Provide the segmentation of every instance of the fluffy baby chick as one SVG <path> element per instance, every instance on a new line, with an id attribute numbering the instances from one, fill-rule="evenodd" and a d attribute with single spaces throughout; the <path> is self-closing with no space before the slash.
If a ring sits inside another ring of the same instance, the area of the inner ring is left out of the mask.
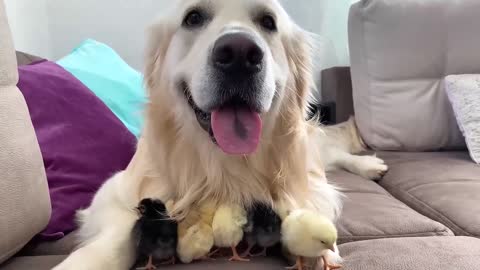
<path id="1" fill-rule="evenodd" d="M 214 244 L 214 239 L 212 227 L 213 216 L 214 216 L 216 209 L 216 205 L 212 202 L 206 202 L 201 204 L 196 208 L 191 210 L 188 214 L 185 219 L 179 222 L 178 231 L 179 242 L 177 248 L 177 254 L 180 260 L 184 263 L 189 263 L 193 261 L 206 258 Z"/>
<path id="2" fill-rule="evenodd" d="M 189 263 L 195 260 L 206 258 L 206 257 L 214 245 L 214 241 L 213 232 L 211 227 L 204 223 L 198 223 L 186 229 L 184 236 L 180 238 L 177 248 L 178 258 L 184 263 Z"/>
<path id="3" fill-rule="evenodd" d="M 248 209 L 248 224 L 244 230 L 245 238 L 248 244 L 248 247 L 243 256 L 266 256 L 267 248 L 271 247 L 280 242 L 281 234 L 281 220 L 278 214 L 269 206 L 264 203 L 257 202 Z M 256 245 L 262 248 L 262 252 L 254 255 L 250 253 L 252 248 Z"/>
<path id="4" fill-rule="evenodd" d="M 133 230 L 133 234 L 136 240 L 137 258 L 143 259 L 148 257 L 148 264 L 142 269 L 151 270 L 156 269 L 156 268 L 152 261 L 160 261 L 170 259 L 169 263 L 175 263 L 175 253 L 177 242 L 177 223 L 170 219 L 165 206 L 162 201 L 149 199 L 143 199 L 137 208 L 140 215 L 139 219 L 134 226 Z"/>
<path id="5" fill-rule="evenodd" d="M 220 205 L 215 213 L 212 224 L 212 226 L 215 244 L 218 248 L 231 248 L 233 255 L 230 259 L 230 261 L 248 261 L 250 260 L 241 257 L 237 252 L 236 247 L 240 243 L 242 239 L 244 234 L 243 230 L 247 222 L 247 214 L 244 208 L 237 205 Z"/>
<path id="6" fill-rule="evenodd" d="M 309 210 L 302 209 L 292 211 L 284 220 L 281 228 L 282 238 L 282 242 L 289 252 L 297 258 L 296 264 L 288 269 L 297 269 L 301 270 L 305 269 L 304 262 L 304 258 L 317 258 L 321 257 L 325 262 L 324 267 L 327 269 L 337 269 L 341 266 L 336 265 L 332 265 L 327 262 L 324 253 L 329 250 L 335 252 L 335 245 L 337 238 L 337 231 L 331 220 L 314 212 Z"/>

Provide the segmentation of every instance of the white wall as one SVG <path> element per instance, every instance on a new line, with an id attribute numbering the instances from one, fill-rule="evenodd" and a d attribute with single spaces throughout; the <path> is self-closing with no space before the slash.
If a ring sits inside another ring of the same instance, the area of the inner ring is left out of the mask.
<path id="1" fill-rule="evenodd" d="M 47 0 L 50 20 L 50 27 L 52 35 L 53 58 L 57 59 L 63 56 L 82 41 L 87 38 L 92 38 L 107 44 L 116 50 L 129 64 L 141 71 L 143 60 L 143 52 L 145 41 L 145 29 L 155 18 L 167 4 L 174 0 Z"/>
<path id="2" fill-rule="evenodd" d="M 129 64 L 141 71 L 143 60 L 143 50 L 145 42 L 145 27 L 170 3 L 177 0 L 5 0 L 17 49 L 36 54 L 55 60 L 65 55 L 86 38 L 92 38 L 108 44 L 116 50 Z M 292 17 L 304 28 L 318 35 L 317 64 L 319 68 L 348 64 L 347 33 L 347 23 L 348 7 L 353 0 L 281 0 Z"/>
<path id="3" fill-rule="evenodd" d="M 336 65 L 349 65 L 348 40 L 348 15 L 350 5 L 360 0 L 281 0 L 286 9 L 297 23 L 307 30 L 315 34 L 318 48 L 317 55 L 317 65 L 321 68 L 327 68 Z"/>
<path id="4" fill-rule="evenodd" d="M 51 57 L 52 55 L 48 18 L 46 4 L 46 0 L 4 0 L 6 5 L 7 15 L 11 29 L 13 34 L 13 38 L 16 49 L 45 57 Z"/>

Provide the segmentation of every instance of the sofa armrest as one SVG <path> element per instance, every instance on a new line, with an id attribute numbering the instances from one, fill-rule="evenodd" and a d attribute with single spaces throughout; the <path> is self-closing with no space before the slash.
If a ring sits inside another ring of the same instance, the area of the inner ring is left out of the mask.
<path id="1" fill-rule="evenodd" d="M 44 167 L 39 147 L 27 107 L 23 96 L 16 86 L 18 79 L 18 74 L 14 49 L 6 17 L 4 2 L 0 0 L 0 129 L 0 264 L 19 250 L 47 225 L 51 212 L 50 200 Z"/>
<path id="2" fill-rule="evenodd" d="M 321 94 L 322 104 L 327 104 L 332 112 L 330 114 L 332 117 L 329 122 L 336 123 L 340 123 L 348 120 L 350 116 L 354 115 L 352 89 L 352 82 L 349 67 L 333 67 L 322 71 L 321 76 L 322 80 L 321 87 Z"/>

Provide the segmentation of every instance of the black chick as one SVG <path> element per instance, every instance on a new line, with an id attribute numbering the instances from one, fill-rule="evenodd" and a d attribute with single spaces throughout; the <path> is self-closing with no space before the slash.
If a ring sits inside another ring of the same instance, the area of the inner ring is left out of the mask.
<path id="1" fill-rule="evenodd" d="M 178 225 L 176 221 L 172 220 L 168 214 L 164 203 L 159 200 L 147 199 L 143 199 L 137 208 L 140 215 L 139 219 L 134 226 L 133 233 L 136 241 L 137 259 L 144 260 L 148 258 L 148 264 L 141 269 L 151 270 L 156 269 L 153 261 L 163 261 L 170 259 L 167 263 L 175 264 L 175 260 L 177 241 L 177 229 Z"/>
<path id="2" fill-rule="evenodd" d="M 244 230 L 244 234 L 248 247 L 242 256 L 266 256 L 267 248 L 273 247 L 280 242 L 281 236 L 281 220 L 277 213 L 271 207 L 264 203 L 256 202 L 248 210 L 248 223 Z M 250 253 L 252 249 L 256 245 L 262 248 L 261 252 L 257 254 L 252 254 Z"/>

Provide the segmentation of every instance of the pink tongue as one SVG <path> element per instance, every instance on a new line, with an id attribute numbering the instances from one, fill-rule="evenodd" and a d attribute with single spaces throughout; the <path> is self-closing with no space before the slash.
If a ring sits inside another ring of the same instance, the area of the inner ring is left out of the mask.
<path id="1" fill-rule="evenodd" d="M 262 122 L 259 114 L 246 108 L 222 108 L 212 112 L 211 123 L 214 136 L 219 146 L 225 153 L 235 155 L 247 155 L 255 152 L 259 143 L 262 127 Z"/>

